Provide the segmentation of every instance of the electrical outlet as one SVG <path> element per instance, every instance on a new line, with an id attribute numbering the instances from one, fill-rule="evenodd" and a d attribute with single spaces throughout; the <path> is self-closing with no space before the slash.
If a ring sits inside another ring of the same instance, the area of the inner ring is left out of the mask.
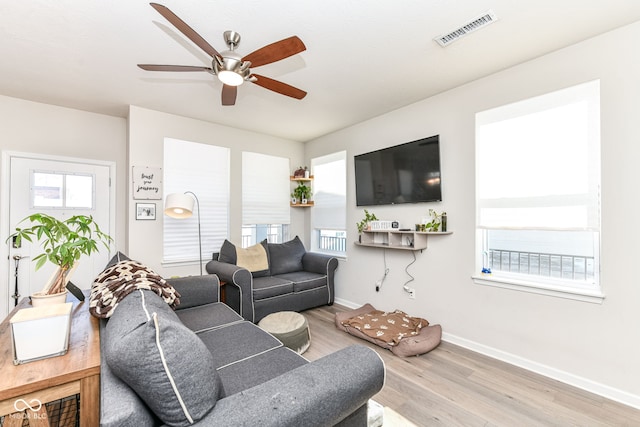
<path id="1" fill-rule="evenodd" d="M 415 289 L 411 288 L 410 290 L 409 288 L 409 298 L 411 299 L 415 299 Z"/>

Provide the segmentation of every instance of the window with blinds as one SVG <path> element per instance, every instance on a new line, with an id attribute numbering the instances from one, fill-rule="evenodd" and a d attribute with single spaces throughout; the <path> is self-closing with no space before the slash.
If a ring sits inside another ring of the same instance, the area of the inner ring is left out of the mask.
<path id="1" fill-rule="evenodd" d="M 311 164 L 314 177 L 313 190 L 314 206 L 311 212 L 312 234 L 312 245 L 316 251 L 338 254 L 345 254 L 347 237 L 346 228 L 346 152 L 343 151 L 312 159 Z"/>
<path id="2" fill-rule="evenodd" d="M 198 219 L 201 223 L 202 245 L 202 259 L 209 259 L 212 253 L 218 251 L 228 234 L 229 177 L 229 148 L 169 138 L 164 139 L 163 189 L 165 199 L 167 194 L 190 192 L 196 195 L 200 208 L 200 218 L 195 204 L 192 217 L 184 219 L 175 219 L 162 214 L 163 226 L 163 263 L 199 262 Z"/>
<path id="3" fill-rule="evenodd" d="M 288 227 L 290 223 L 289 190 L 290 184 L 289 180 L 290 174 L 289 159 L 281 157 L 251 152 L 242 152 L 242 159 L 242 246 L 247 247 L 265 239 L 272 243 L 279 243 L 288 239 Z"/>
<path id="4" fill-rule="evenodd" d="M 594 81 L 476 114 L 476 209 L 478 236 L 478 269 L 497 277 L 527 281 L 527 286 L 539 286 L 549 288 L 568 288 L 599 294 L 600 172 L 600 120 L 599 81 Z"/>

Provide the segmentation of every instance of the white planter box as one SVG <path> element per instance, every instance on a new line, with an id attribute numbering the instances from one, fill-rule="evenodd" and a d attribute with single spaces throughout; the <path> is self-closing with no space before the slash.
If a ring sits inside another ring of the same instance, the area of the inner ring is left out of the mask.
<path id="1" fill-rule="evenodd" d="M 20 364 L 41 359 L 65 354 L 68 348 L 71 316 L 72 303 L 67 303 L 21 309 L 10 319 L 14 364 Z"/>

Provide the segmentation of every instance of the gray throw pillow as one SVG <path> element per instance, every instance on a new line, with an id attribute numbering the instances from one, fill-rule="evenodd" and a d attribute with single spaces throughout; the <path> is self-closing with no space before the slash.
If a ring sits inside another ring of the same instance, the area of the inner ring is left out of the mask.
<path id="1" fill-rule="evenodd" d="M 268 246 L 270 265 L 271 274 L 274 275 L 300 271 L 304 270 L 303 269 L 302 259 L 306 252 L 303 244 L 297 235 L 295 238 L 287 242 L 279 244 L 268 243 Z"/>
<path id="2" fill-rule="evenodd" d="M 219 262 L 223 262 L 235 265 L 237 261 L 235 245 L 229 242 L 226 238 L 223 243 L 219 252 L 218 259 Z"/>
<path id="3" fill-rule="evenodd" d="M 126 255 L 119 251 L 110 259 L 110 260 L 106 266 L 105 269 L 110 267 L 122 261 L 131 260 Z"/>
<path id="4" fill-rule="evenodd" d="M 196 334 L 181 323 L 160 297 L 149 291 L 140 291 L 127 296 L 116 309 L 105 330 L 105 359 L 112 371 L 117 376 L 134 390 L 163 423 L 169 426 L 188 426 L 201 419 L 214 407 L 222 391 L 222 385 L 214 364 L 212 355 Z"/>

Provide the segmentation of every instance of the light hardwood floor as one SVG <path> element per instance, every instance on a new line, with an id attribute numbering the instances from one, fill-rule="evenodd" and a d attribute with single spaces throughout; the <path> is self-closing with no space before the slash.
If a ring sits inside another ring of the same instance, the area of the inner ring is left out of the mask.
<path id="1" fill-rule="evenodd" d="M 531 372 L 446 342 L 429 353 L 418 357 L 400 358 L 388 351 L 351 336 L 334 327 L 334 312 L 348 310 L 336 304 L 309 310 L 304 312 L 310 324 L 311 346 L 304 356 L 312 361 L 344 347 L 355 344 L 366 345 L 376 350 L 384 360 L 387 369 L 385 386 L 373 399 L 380 403 L 391 408 L 419 426 L 601 426 L 640 426 L 640 411 Z"/>

